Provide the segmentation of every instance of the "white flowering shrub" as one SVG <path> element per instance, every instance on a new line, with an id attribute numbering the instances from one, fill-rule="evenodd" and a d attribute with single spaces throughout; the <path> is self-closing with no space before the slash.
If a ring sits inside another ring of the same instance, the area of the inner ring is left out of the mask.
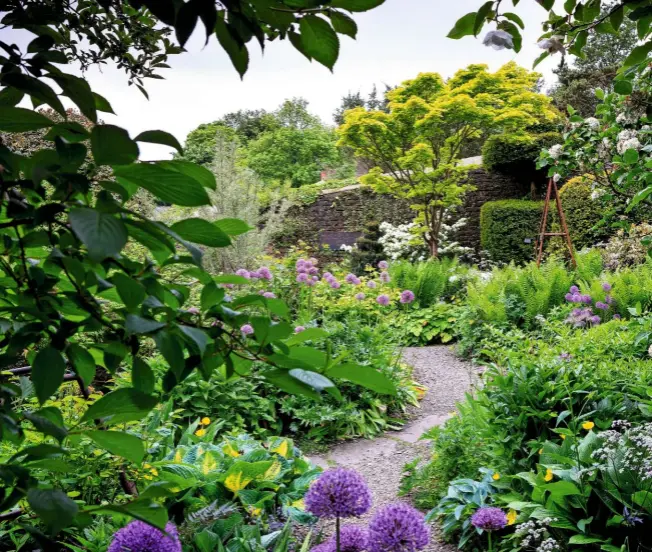
<path id="1" fill-rule="evenodd" d="M 379 240 L 388 258 L 392 260 L 406 259 L 413 261 L 421 261 L 427 259 L 429 255 L 423 239 L 417 230 L 417 225 L 412 223 L 393 225 L 384 221 L 379 227 L 383 235 Z M 467 224 L 467 219 L 461 218 L 453 222 L 453 213 L 446 213 L 440 231 L 439 254 L 445 256 L 462 255 L 472 252 L 471 248 L 462 246 L 453 238 L 457 232 Z"/>
<path id="2" fill-rule="evenodd" d="M 548 175 L 559 182 L 570 178 L 578 173 L 587 174 L 594 180 L 592 199 L 604 203 L 606 218 L 622 217 L 636 208 L 640 208 L 652 199 L 652 181 L 649 176 L 652 165 L 652 129 L 646 112 L 647 98 L 652 89 L 648 82 L 641 79 L 637 84 L 637 90 L 627 96 L 615 93 L 607 94 L 598 89 L 595 94 L 603 101 L 598 106 L 595 117 L 583 119 L 569 105 L 570 123 L 563 137 L 563 143 L 556 144 L 541 153 L 538 166 L 548 168 Z"/>

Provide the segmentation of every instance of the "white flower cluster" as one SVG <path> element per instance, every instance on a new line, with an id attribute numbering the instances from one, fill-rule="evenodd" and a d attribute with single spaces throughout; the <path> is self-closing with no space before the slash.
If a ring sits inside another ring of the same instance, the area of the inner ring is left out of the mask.
<path id="1" fill-rule="evenodd" d="M 631 472 L 646 481 L 652 481 L 652 423 L 647 423 L 632 429 L 628 421 L 613 421 L 612 429 L 598 434 L 602 441 L 602 445 L 592 453 L 592 457 L 597 463 L 597 467 L 603 471 L 613 467 L 620 473 Z"/>
<path id="2" fill-rule="evenodd" d="M 343 251 L 349 253 L 353 252 L 356 248 L 357 250 L 357 245 L 350 245 L 342 244 L 339 249 L 341 251 Z"/>
<path id="3" fill-rule="evenodd" d="M 562 155 L 563 151 L 563 146 L 560 144 L 556 144 L 549 148 L 548 153 L 553 159 L 557 160 Z"/>
<path id="4" fill-rule="evenodd" d="M 560 549 L 559 545 L 556 540 L 550 537 L 548 531 L 548 526 L 558 519 L 549 517 L 539 520 L 530 520 L 515 527 L 515 537 L 521 538 L 520 547 L 522 549 L 530 548 L 536 550 L 536 552 L 553 552 Z"/>
<path id="5" fill-rule="evenodd" d="M 402 224 L 396 226 L 386 222 L 382 222 L 379 227 L 380 231 L 384 234 L 378 240 L 383 247 L 385 253 L 390 260 L 397 260 L 402 258 L 421 257 L 425 256 L 425 248 L 421 240 L 413 232 L 415 225 L 414 223 Z"/>
<path id="6" fill-rule="evenodd" d="M 616 123 L 624 125 L 631 124 L 635 124 L 640 118 L 641 114 L 633 111 L 627 112 L 622 112 L 618 114 L 616 118 Z"/>
<path id="7" fill-rule="evenodd" d="M 597 118 L 593 117 L 590 117 L 586 119 L 585 118 L 584 122 L 591 130 L 595 131 L 599 130 L 600 126 L 600 122 Z"/>
<path id="8" fill-rule="evenodd" d="M 618 138 L 617 149 L 618 153 L 622 155 L 629 149 L 635 149 L 636 151 L 640 150 L 642 146 L 640 142 L 637 137 L 637 131 L 627 129 L 622 131 L 618 134 Z"/>
<path id="9" fill-rule="evenodd" d="M 611 152 L 612 144 L 609 139 L 605 137 L 600 142 L 597 147 L 597 152 L 599 156 L 602 160 L 607 160 L 607 161 L 611 159 Z"/>
<path id="10" fill-rule="evenodd" d="M 607 193 L 605 189 L 599 188 L 595 188 L 591 193 L 590 197 L 592 201 L 597 201 Z"/>

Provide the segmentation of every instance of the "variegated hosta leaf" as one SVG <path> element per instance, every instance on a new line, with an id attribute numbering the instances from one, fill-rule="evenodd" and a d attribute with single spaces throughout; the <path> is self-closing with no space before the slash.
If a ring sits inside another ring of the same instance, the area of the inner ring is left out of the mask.
<path id="1" fill-rule="evenodd" d="M 224 481 L 224 485 L 227 489 L 236 494 L 247 486 L 252 481 L 266 472 L 272 466 L 273 462 L 271 461 L 255 462 L 251 463 L 247 462 L 237 461 L 228 469 Z"/>

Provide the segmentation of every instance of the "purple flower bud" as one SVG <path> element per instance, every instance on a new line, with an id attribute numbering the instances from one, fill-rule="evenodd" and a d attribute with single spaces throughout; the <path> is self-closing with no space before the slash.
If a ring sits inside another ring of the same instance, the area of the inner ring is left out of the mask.
<path id="1" fill-rule="evenodd" d="M 612 287 L 608 282 L 606 282 L 602 284 L 602 289 L 606 292 L 607 292 L 611 291 Z"/>
<path id="2" fill-rule="evenodd" d="M 593 325 L 597 325 L 600 324 L 601 320 L 599 316 L 597 315 L 595 315 L 591 317 L 590 320 Z"/>
<path id="3" fill-rule="evenodd" d="M 250 272 L 250 277 L 253 279 L 258 279 L 262 278 L 261 274 L 257 271 L 254 271 Z"/>
<path id="4" fill-rule="evenodd" d="M 415 297 L 415 294 L 410 290 L 406 290 L 401 293 L 400 298 L 400 302 L 403 304 L 408 304 L 414 301 Z"/>
<path id="5" fill-rule="evenodd" d="M 507 516 L 500 508 L 492 507 L 484 507 L 477 509 L 471 518 L 471 523 L 476 527 L 485 531 L 490 532 L 502 529 L 507 525 Z"/>
<path id="6" fill-rule="evenodd" d="M 319 276 L 317 275 L 313 275 L 311 278 L 312 281 L 316 283 L 317 282 L 319 281 Z"/>
<path id="7" fill-rule="evenodd" d="M 250 274 L 248 270 L 240 268 L 242 269 L 238 269 L 235 274 L 239 276 L 243 277 L 247 279 L 250 279 Z"/>
<path id="8" fill-rule="evenodd" d="M 314 267 L 310 261 L 306 261 L 303 266 L 303 268 L 309 271 L 309 270 Z"/>
<path id="9" fill-rule="evenodd" d="M 273 276 L 269 268 L 265 266 L 258 268 L 258 274 L 259 272 L 261 278 L 268 280 L 272 280 Z"/>
<path id="10" fill-rule="evenodd" d="M 242 333 L 242 334 L 246 336 L 254 333 L 254 331 L 253 327 L 249 324 L 244 324 L 246 325 L 241 326 L 240 330 Z"/>
<path id="11" fill-rule="evenodd" d="M 581 298 L 581 302 L 585 304 L 590 304 L 592 303 L 592 299 L 590 295 L 582 295 Z"/>
<path id="12" fill-rule="evenodd" d="M 315 276 L 313 275 L 318 275 L 319 271 L 317 267 L 312 267 L 312 268 L 308 270 L 308 272 L 309 274 Z"/>
<path id="13" fill-rule="evenodd" d="M 324 471 L 319 478 L 310 487 L 305 496 L 306 510 L 321 518 L 344 517 L 357 517 L 366 513 L 371 506 L 371 494 L 363 478 L 353 470 L 342 468 L 337 468 Z"/>
<path id="14" fill-rule="evenodd" d="M 371 280 L 366 283 L 368 284 L 366 284 L 369 289 L 373 289 L 377 287 L 377 285 L 375 281 Z"/>
<path id="15" fill-rule="evenodd" d="M 307 282 L 309 279 L 308 275 L 305 273 L 300 273 L 296 276 L 296 280 L 298 283 Z"/>
<path id="16" fill-rule="evenodd" d="M 125 551 L 136 552 L 181 552 L 182 549 L 175 524 L 167 523 L 164 533 L 158 529 L 142 521 L 133 521 L 126 526 L 115 533 L 111 543 L 108 548 L 107 552 L 121 552 Z"/>
<path id="17" fill-rule="evenodd" d="M 308 274 L 308 269 L 302 266 L 301 268 L 297 268 L 296 272 L 299 274 Z"/>
<path id="18" fill-rule="evenodd" d="M 368 549 L 368 530 L 358 526 L 343 526 L 340 531 L 340 552 L 362 552 Z M 334 536 L 327 541 L 312 549 L 311 552 L 337 552 L 337 546 L 336 537 Z"/>
<path id="19" fill-rule="evenodd" d="M 598 301 L 595 305 L 596 308 L 602 310 L 608 310 L 610 306 L 605 303 Z"/>
<path id="20" fill-rule="evenodd" d="M 332 273 L 328 272 L 325 272 L 322 277 L 323 277 L 323 279 L 327 281 L 333 277 Z"/>
<path id="21" fill-rule="evenodd" d="M 571 286 L 569 290 L 573 295 L 578 294 L 579 294 L 579 289 L 577 286 L 573 285 L 574 286 Z"/>
<path id="22" fill-rule="evenodd" d="M 295 266 L 296 269 L 304 268 L 306 262 L 305 260 L 300 258 L 300 259 L 297 260 Z"/>
<path id="23" fill-rule="evenodd" d="M 296 326 L 294 330 L 294 333 L 297 334 L 302 332 L 305 331 L 306 328 L 303 326 Z"/>
<path id="24" fill-rule="evenodd" d="M 611 305 L 615 302 L 613 298 L 609 295 L 606 295 L 605 298 L 605 303 L 609 305 Z"/>
<path id="25" fill-rule="evenodd" d="M 378 268 L 382 270 L 385 270 L 389 268 L 389 266 L 388 262 L 383 260 L 378 263 Z"/>
<path id="26" fill-rule="evenodd" d="M 337 280 L 333 279 L 329 282 L 331 288 L 334 289 L 340 289 L 341 285 Z"/>
<path id="27" fill-rule="evenodd" d="M 390 298 L 387 294 L 383 294 L 378 296 L 376 300 L 379 305 L 385 306 L 389 304 L 390 302 Z"/>
<path id="28" fill-rule="evenodd" d="M 351 273 L 350 273 L 346 275 L 345 280 L 348 283 L 353 284 L 357 278 L 355 274 Z"/>
<path id="29" fill-rule="evenodd" d="M 276 295 L 272 292 L 268 292 L 270 291 L 263 293 L 263 297 L 267 298 L 268 299 L 272 299 L 276 298 Z"/>
<path id="30" fill-rule="evenodd" d="M 571 359 L 572 357 L 573 356 L 569 353 L 567 352 L 562 352 L 559 356 L 560 359 L 563 360 L 567 361 Z"/>
<path id="31" fill-rule="evenodd" d="M 368 548 L 369 552 L 415 552 L 424 548 L 428 545 L 430 538 L 430 531 L 424 520 L 424 515 L 408 504 L 402 503 L 395 503 L 384 507 L 375 514 L 369 525 L 369 541 Z"/>
<path id="32" fill-rule="evenodd" d="M 316 281 L 311 279 L 310 279 L 305 282 L 308 287 L 313 287 L 316 283 Z"/>
<path id="33" fill-rule="evenodd" d="M 574 294 L 573 297 L 572 302 L 577 303 L 581 303 L 582 301 L 582 296 L 579 294 Z"/>
<path id="34" fill-rule="evenodd" d="M 388 272 L 381 272 L 380 277 L 381 282 L 385 283 L 389 283 L 391 280 L 391 278 Z"/>
<path id="35" fill-rule="evenodd" d="M 355 299 L 360 300 L 364 300 L 366 297 L 367 296 L 363 293 L 358 293 L 355 295 Z"/>
<path id="36" fill-rule="evenodd" d="M 574 302 L 574 295 L 570 292 L 565 295 L 565 299 L 569 302 Z"/>

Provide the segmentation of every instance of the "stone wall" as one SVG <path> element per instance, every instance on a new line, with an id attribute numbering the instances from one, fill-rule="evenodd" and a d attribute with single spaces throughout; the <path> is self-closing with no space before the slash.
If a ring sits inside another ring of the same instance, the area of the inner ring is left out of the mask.
<path id="1" fill-rule="evenodd" d="M 294 205 L 287 214 L 284 234 L 278 238 L 278 245 L 284 247 L 295 245 L 299 239 L 314 246 L 325 243 L 332 247 L 352 243 L 359 235 L 366 221 L 373 220 L 395 224 L 411 222 L 415 213 L 410 209 L 408 200 L 400 200 L 388 195 L 377 194 L 367 188 L 356 185 L 334 190 L 322 192 L 315 202 L 309 205 Z M 482 168 L 469 170 L 469 176 L 477 190 L 468 194 L 459 215 L 468 218 L 468 224 L 462 228 L 457 239 L 464 246 L 479 249 L 480 239 L 480 208 L 485 202 L 503 199 L 522 198 L 526 196 L 529 190 L 510 177 L 499 173 L 489 173 Z"/>

